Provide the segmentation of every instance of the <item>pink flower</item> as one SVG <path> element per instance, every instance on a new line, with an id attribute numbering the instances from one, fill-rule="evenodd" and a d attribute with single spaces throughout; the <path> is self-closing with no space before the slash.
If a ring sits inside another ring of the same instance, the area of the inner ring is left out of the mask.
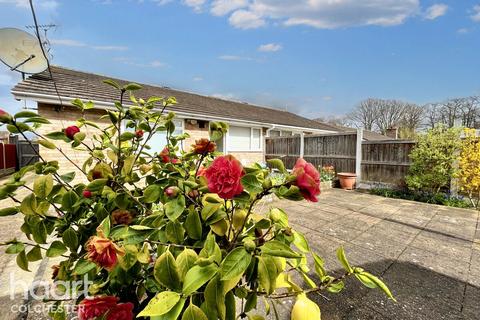
<path id="1" fill-rule="evenodd" d="M 118 303 L 119 298 L 112 296 L 99 296 L 91 299 L 85 299 L 80 302 L 78 306 L 78 316 L 80 320 L 93 320 L 102 318 L 108 320 L 132 320 L 134 316 L 133 313 L 133 309 L 134 305 L 130 302 L 124 303 Z"/>
<path id="2" fill-rule="evenodd" d="M 305 161 L 305 160 L 301 158 L 297 160 L 292 173 L 296 178 L 296 180 L 294 183 L 300 190 L 305 199 L 309 201 L 316 202 L 318 201 L 317 197 L 320 193 L 320 175 L 316 168 L 312 164 Z"/>
<path id="3" fill-rule="evenodd" d="M 227 155 L 216 158 L 211 165 L 205 172 L 205 176 L 208 182 L 208 187 L 210 191 L 218 194 L 222 199 L 231 199 L 243 191 L 243 187 L 241 184 L 241 179 L 244 174 L 243 168 L 241 164 L 237 159 L 230 155 Z"/>
<path id="4" fill-rule="evenodd" d="M 124 254 L 111 240 L 104 238 L 96 236 L 91 236 L 87 243 L 87 256 L 89 260 L 106 269 L 110 271 L 115 267 L 118 261 L 117 254 Z"/>
<path id="5" fill-rule="evenodd" d="M 73 140 L 76 133 L 80 132 L 80 129 L 76 126 L 68 126 L 64 131 L 65 135 L 71 140 Z"/>

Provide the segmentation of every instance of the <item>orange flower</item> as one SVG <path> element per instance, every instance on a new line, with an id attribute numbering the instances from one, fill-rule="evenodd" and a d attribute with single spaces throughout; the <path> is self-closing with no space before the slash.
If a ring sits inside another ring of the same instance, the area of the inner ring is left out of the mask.
<path id="1" fill-rule="evenodd" d="M 118 261 L 117 255 L 123 256 L 124 252 L 114 243 L 108 239 L 96 236 L 91 236 L 87 243 L 87 256 L 89 260 L 106 269 L 110 271 L 115 267 Z"/>
<path id="2" fill-rule="evenodd" d="M 127 225 L 131 224 L 131 223 L 133 219 L 133 215 L 130 210 L 117 209 L 112 212 L 112 216 L 113 224 L 122 224 Z"/>
<path id="3" fill-rule="evenodd" d="M 216 143 L 205 138 L 201 138 L 201 139 L 194 141 L 196 142 L 192 146 L 193 151 L 198 154 L 205 154 L 210 153 L 215 151 L 216 147 Z"/>

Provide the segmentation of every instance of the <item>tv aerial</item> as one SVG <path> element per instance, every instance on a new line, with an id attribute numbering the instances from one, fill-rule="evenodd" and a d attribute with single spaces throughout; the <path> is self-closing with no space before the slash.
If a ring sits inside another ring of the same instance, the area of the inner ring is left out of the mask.
<path id="1" fill-rule="evenodd" d="M 48 68 L 48 62 L 43 53 L 41 45 L 37 37 L 17 28 L 0 28 L 0 60 L 9 67 L 11 71 L 16 71 L 21 73 L 24 80 L 26 74 L 36 74 L 42 72 Z"/>

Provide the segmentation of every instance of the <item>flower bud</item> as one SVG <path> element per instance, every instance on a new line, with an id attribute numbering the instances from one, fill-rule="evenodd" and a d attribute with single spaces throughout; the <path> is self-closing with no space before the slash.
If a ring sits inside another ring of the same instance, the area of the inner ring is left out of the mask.
<path id="1" fill-rule="evenodd" d="M 65 135 L 71 140 L 73 140 L 76 133 L 80 132 L 80 129 L 76 126 L 68 126 L 64 131 Z"/>
<path id="2" fill-rule="evenodd" d="M 113 211 L 111 215 L 112 215 L 113 224 L 120 224 L 127 225 L 131 224 L 131 223 L 133 219 L 134 218 L 132 213 L 128 210 L 124 209 L 117 209 Z"/>
<path id="3" fill-rule="evenodd" d="M 252 252 L 256 249 L 256 245 L 254 241 L 251 239 L 246 239 L 243 244 L 244 244 L 244 246 L 247 252 Z"/>
<path id="4" fill-rule="evenodd" d="M 135 133 L 136 137 L 139 139 L 143 137 L 144 133 L 144 131 L 140 129 L 138 130 L 136 130 Z"/>
<path id="5" fill-rule="evenodd" d="M 171 187 L 166 188 L 164 192 L 167 197 L 172 198 L 176 197 L 179 194 L 180 190 L 178 187 L 174 186 L 169 186 Z"/>
<path id="6" fill-rule="evenodd" d="M 88 190 L 84 190 L 82 193 L 83 197 L 86 198 L 91 198 L 92 196 L 92 192 Z"/>
<path id="7" fill-rule="evenodd" d="M 292 309 L 291 316 L 291 320 L 321 320 L 321 314 L 319 306 L 314 302 L 307 298 L 305 294 L 303 292 L 297 296 L 297 300 Z"/>

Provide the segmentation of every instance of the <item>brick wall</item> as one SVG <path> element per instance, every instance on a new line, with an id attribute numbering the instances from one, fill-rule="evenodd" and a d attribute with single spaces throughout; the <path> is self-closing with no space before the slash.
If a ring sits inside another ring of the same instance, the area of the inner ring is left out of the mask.
<path id="1" fill-rule="evenodd" d="M 232 154 L 235 157 L 244 165 L 249 165 L 256 162 L 264 162 L 265 158 L 263 152 L 231 152 L 228 154 Z"/>
<path id="2" fill-rule="evenodd" d="M 51 124 L 42 125 L 39 131 L 43 134 L 55 131 L 60 131 L 67 127 L 75 124 L 76 119 L 81 118 L 81 113 L 77 108 L 71 107 L 66 107 L 61 111 L 56 111 L 54 105 L 39 103 L 38 106 L 38 113 L 49 120 Z M 71 163 L 57 150 L 48 149 L 40 146 L 40 154 L 48 161 L 58 160 L 60 167 L 60 173 L 76 172 L 76 182 L 85 181 L 83 174 Z M 55 141 L 55 144 L 71 159 L 81 168 L 88 157 L 88 153 L 72 149 L 68 143 L 61 141 Z M 104 111 L 100 110 L 89 110 L 85 116 L 86 119 L 94 122 L 101 127 L 107 126 L 109 123 L 109 119 L 100 119 L 101 116 L 104 115 Z M 84 128 L 80 129 L 88 135 L 85 141 L 87 144 L 91 144 L 91 138 L 96 129 L 90 127 Z"/>
<path id="3" fill-rule="evenodd" d="M 190 135 L 190 137 L 184 140 L 184 150 L 186 151 L 190 150 L 191 146 L 196 142 L 194 141 L 203 138 L 209 138 L 208 127 L 209 125 L 207 121 L 203 122 L 204 127 L 200 129 L 200 122 L 198 120 L 196 124 L 192 124 L 190 120 L 186 119 L 184 123 L 184 131 Z"/>

